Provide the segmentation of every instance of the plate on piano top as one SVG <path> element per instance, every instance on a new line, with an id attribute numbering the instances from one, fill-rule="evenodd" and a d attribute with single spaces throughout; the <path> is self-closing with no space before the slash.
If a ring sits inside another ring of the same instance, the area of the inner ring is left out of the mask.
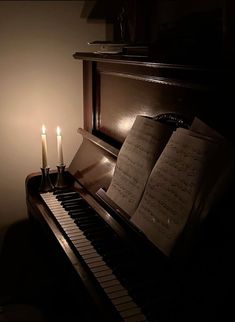
<path id="1" fill-rule="evenodd" d="M 122 43 L 118 43 L 107 41 L 94 41 L 92 42 L 88 42 L 88 45 L 91 46 L 95 47 L 97 50 L 94 51 L 94 53 L 101 54 L 115 54 L 122 53 L 123 47 L 124 47 L 128 44 Z"/>

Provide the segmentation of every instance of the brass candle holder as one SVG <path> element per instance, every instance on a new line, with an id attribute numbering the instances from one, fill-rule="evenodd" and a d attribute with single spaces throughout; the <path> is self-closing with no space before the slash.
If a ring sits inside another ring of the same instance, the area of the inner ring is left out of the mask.
<path id="1" fill-rule="evenodd" d="M 50 168 L 48 167 L 44 168 L 41 168 L 41 173 L 42 173 L 41 177 L 41 181 L 39 189 L 39 192 L 48 192 L 53 191 L 54 188 L 52 182 L 51 184 L 50 175 Z"/>

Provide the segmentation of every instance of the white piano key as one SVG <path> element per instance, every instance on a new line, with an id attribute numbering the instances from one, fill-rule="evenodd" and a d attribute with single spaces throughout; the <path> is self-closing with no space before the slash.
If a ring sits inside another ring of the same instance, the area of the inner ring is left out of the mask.
<path id="1" fill-rule="evenodd" d="M 128 291 L 124 289 L 123 290 L 115 292 L 111 292 L 107 294 L 109 294 L 109 298 L 111 299 L 118 298 L 123 296 L 128 295 Z"/>
<path id="2" fill-rule="evenodd" d="M 73 232 L 69 232 L 68 231 L 69 237 L 73 238 L 72 237 L 80 236 L 84 236 L 84 233 L 78 229 L 78 228 L 75 224 L 76 228 Z"/>
<path id="3" fill-rule="evenodd" d="M 56 217 L 56 218 L 60 223 L 65 225 L 67 223 L 71 223 L 75 226 L 73 227 L 77 227 L 76 223 L 70 218 L 63 218 L 65 217 L 61 218 Z"/>
<path id="4" fill-rule="evenodd" d="M 80 236 L 79 240 L 78 238 L 77 241 L 73 241 L 73 243 L 75 247 L 86 246 L 90 246 L 91 244 L 90 242 L 85 240 L 83 236 Z"/>
<path id="5" fill-rule="evenodd" d="M 111 300 L 115 307 L 116 306 L 124 303 L 128 303 L 133 302 L 132 298 L 128 295 L 126 296 L 125 296 L 118 298 L 111 299 Z"/>
<path id="6" fill-rule="evenodd" d="M 76 227 L 76 226 L 73 221 L 69 221 L 61 220 L 63 221 L 59 220 L 59 222 L 62 226 L 63 224 L 63 228 L 72 227 L 70 226 L 75 227 Z"/>
<path id="7" fill-rule="evenodd" d="M 104 265 L 105 264 L 102 260 L 98 262 L 87 263 L 90 268 L 99 267 Z"/>
<path id="8" fill-rule="evenodd" d="M 104 277 L 111 274 L 112 272 L 109 268 L 108 269 L 101 271 L 95 272 L 94 274 L 97 278 L 102 277 Z"/>
<path id="9" fill-rule="evenodd" d="M 74 245 L 76 246 L 76 244 L 78 244 L 84 240 L 83 238 L 85 237 L 82 235 L 76 235 L 74 236 L 73 236 L 70 238 Z"/>
<path id="10" fill-rule="evenodd" d="M 147 322 L 146 317 L 142 314 L 138 314 L 138 315 L 130 317 L 124 318 L 124 322 L 145 322 L 145 321 Z"/>
<path id="11" fill-rule="evenodd" d="M 90 241 L 86 239 L 84 235 L 79 233 L 80 234 L 74 235 L 72 236 L 71 240 L 76 248 L 78 245 L 78 247 L 83 245 L 83 246 L 87 245 L 91 245 Z"/>
<path id="12" fill-rule="evenodd" d="M 93 250 L 95 253 L 96 251 L 92 245 L 88 242 L 85 241 L 83 236 L 80 236 L 81 238 L 79 242 L 77 242 L 73 243 L 77 250 L 81 251 L 86 250 Z"/>
<path id="13" fill-rule="evenodd" d="M 74 225 L 70 223 L 68 224 L 63 225 L 63 224 L 60 223 L 60 224 L 62 227 L 64 231 L 68 232 L 73 230 L 74 229 Z"/>
<path id="14" fill-rule="evenodd" d="M 94 257 L 92 258 L 86 258 L 86 262 L 87 264 L 98 263 L 103 263 L 103 261 L 99 258 Z"/>
<path id="15" fill-rule="evenodd" d="M 49 203 L 48 201 L 48 206 L 52 209 L 59 210 L 57 211 L 61 210 L 65 210 L 64 209 L 60 204 L 56 203 L 50 201 Z"/>
<path id="16" fill-rule="evenodd" d="M 95 253 L 94 250 L 83 250 L 78 252 L 83 256 L 84 254 L 88 254 Z"/>
<path id="17" fill-rule="evenodd" d="M 106 270 L 110 268 L 107 267 L 107 265 L 103 265 L 103 266 L 91 268 L 91 272 L 92 271 L 94 275 L 98 272 L 104 271 L 108 271 Z M 112 272 L 111 269 L 110 271 Z"/>
<path id="18" fill-rule="evenodd" d="M 64 214 L 56 214 L 55 217 L 59 220 L 67 218 L 71 220 L 73 219 L 67 216 L 69 215 L 66 213 Z"/>
<path id="19" fill-rule="evenodd" d="M 123 318 L 134 317 L 132 316 L 142 315 L 141 310 L 140 308 L 136 307 L 137 308 L 132 308 L 128 310 L 121 311 L 120 314 L 121 314 Z"/>
<path id="20" fill-rule="evenodd" d="M 120 284 L 119 285 L 115 285 L 107 287 L 104 287 L 106 293 L 110 294 L 114 292 L 121 291 L 125 290 L 123 286 Z"/>
<path id="21" fill-rule="evenodd" d="M 96 253 L 93 254 L 83 255 L 84 260 L 86 261 L 87 259 L 94 258 L 100 258 L 100 256 Z"/>
<path id="22" fill-rule="evenodd" d="M 101 283 L 113 280 L 114 280 L 117 278 L 113 275 L 112 271 L 109 275 L 102 277 L 97 277 L 98 281 Z"/>
<path id="23" fill-rule="evenodd" d="M 131 302 L 128 302 L 116 305 L 116 309 L 117 307 L 118 311 L 122 311 L 120 312 L 127 310 L 133 309 L 134 308 L 138 308 L 138 307 L 133 301 L 129 301 Z"/>
<path id="24" fill-rule="evenodd" d="M 94 247 L 93 246 L 88 244 L 89 245 L 82 245 L 84 244 L 80 245 L 80 244 L 76 246 L 77 249 L 82 251 L 83 250 L 91 250 L 95 251 Z"/>
<path id="25" fill-rule="evenodd" d="M 63 209 L 58 209 L 60 210 L 56 211 L 56 217 L 64 216 L 70 218 L 72 217 L 69 217 L 67 212 Z"/>
<path id="26" fill-rule="evenodd" d="M 83 242 L 87 242 L 87 243 L 91 244 L 91 243 L 86 237 L 82 231 L 78 231 L 77 235 L 73 234 L 75 235 L 71 236 L 71 240 L 75 243 L 76 243 L 76 237 L 79 241 L 77 242 L 78 244 L 83 241 Z"/>
<path id="27" fill-rule="evenodd" d="M 109 281 L 103 282 L 102 281 L 102 286 L 105 287 L 110 287 L 116 285 L 120 285 L 120 283 L 116 278 L 114 279 Z"/>
<path id="28" fill-rule="evenodd" d="M 65 228 L 64 231 L 69 234 L 69 233 L 76 232 L 77 231 L 77 227 L 75 224 L 72 229 L 71 227 L 69 230 L 69 228 Z"/>

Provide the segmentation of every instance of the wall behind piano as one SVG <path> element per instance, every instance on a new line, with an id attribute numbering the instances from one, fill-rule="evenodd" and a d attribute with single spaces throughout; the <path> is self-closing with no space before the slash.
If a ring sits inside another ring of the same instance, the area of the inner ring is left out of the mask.
<path id="1" fill-rule="evenodd" d="M 65 163 L 69 164 L 79 145 L 81 139 L 77 132 L 77 128 L 82 126 L 83 120 L 82 104 L 83 100 L 82 93 L 82 63 L 72 58 L 72 54 L 76 51 L 88 51 L 87 42 L 98 39 L 105 39 L 105 25 L 103 21 L 88 22 L 81 16 L 84 1 L 0 1 L 0 8 L 0 136 L 1 140 L 0 167 L 0 191 L 1 195 L 0 220 L 0 229 L 14 222 L 26 217 L 24 180 L 29 173 L 40 171 L 41 161 L 41 153 L 40 130 L 43 122 L 48 130 L 48 160 L 51 168 L 55 168 L 57 162 L 56 151 L 56 126 L 60 125 L 63 132 L 63 142 Z"/>

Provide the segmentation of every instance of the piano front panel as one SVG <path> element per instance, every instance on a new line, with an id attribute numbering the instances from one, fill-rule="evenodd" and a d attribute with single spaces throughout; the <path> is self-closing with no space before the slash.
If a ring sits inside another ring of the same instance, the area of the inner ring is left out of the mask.
<path id="1" fill-rule="evenodd" d="M 183 114 L 190 124 L 195 114 L 210 125 L 215 126 L 220 130 L 218 122 L 218 111 L 224 98 L 221 94 L 223 83 L 225 80 L 223 73 L 219 70 L 215 70 L 206 68 L 198 68 L 191 66 L 160 64 L 162 63 L 134 62 L 129 63 L 113 59 L 92 58 L 88 57 L 84 62 L 84 68 L 87 72 L 84 76 L 85 118 L 85 128 L 92 133 L 108 142 L 114 141 L 117 147 L 120 147 L 133 123 L 136 115 L 141 114 L 150 116 L 154 116 L 160 113 L 173 112 Z"/>
<path id="2" fill-rule="evenodd" d="M 102 68 L 98 67 L 100 89 L 99 98 L 99 113 L 97 117 L 96 126 L 97 130 L 102 133 L 117 140 L 122 143 L 127 135 L 134 121 L 137 114 L 143 115 L 154 116 L 160 113 L 172 112 L 176 112 L 183 115 L 189 119 L 198 107 L 198 103 L 202 101 L 206 104 L 206 96 L 203 90 L 199 91 L 196 84 L 191 84 L 188 82 L 180 80 L 174 80 L 170 78 L 148 75 L 143 75 L 141 67 L 138 74 L 128 73 L 122 69 L 117 72 L 109 71 L 108 63 L 107 66 L 102 65 Z M 193 101 L 194 106 L 188 104 Z"/>

